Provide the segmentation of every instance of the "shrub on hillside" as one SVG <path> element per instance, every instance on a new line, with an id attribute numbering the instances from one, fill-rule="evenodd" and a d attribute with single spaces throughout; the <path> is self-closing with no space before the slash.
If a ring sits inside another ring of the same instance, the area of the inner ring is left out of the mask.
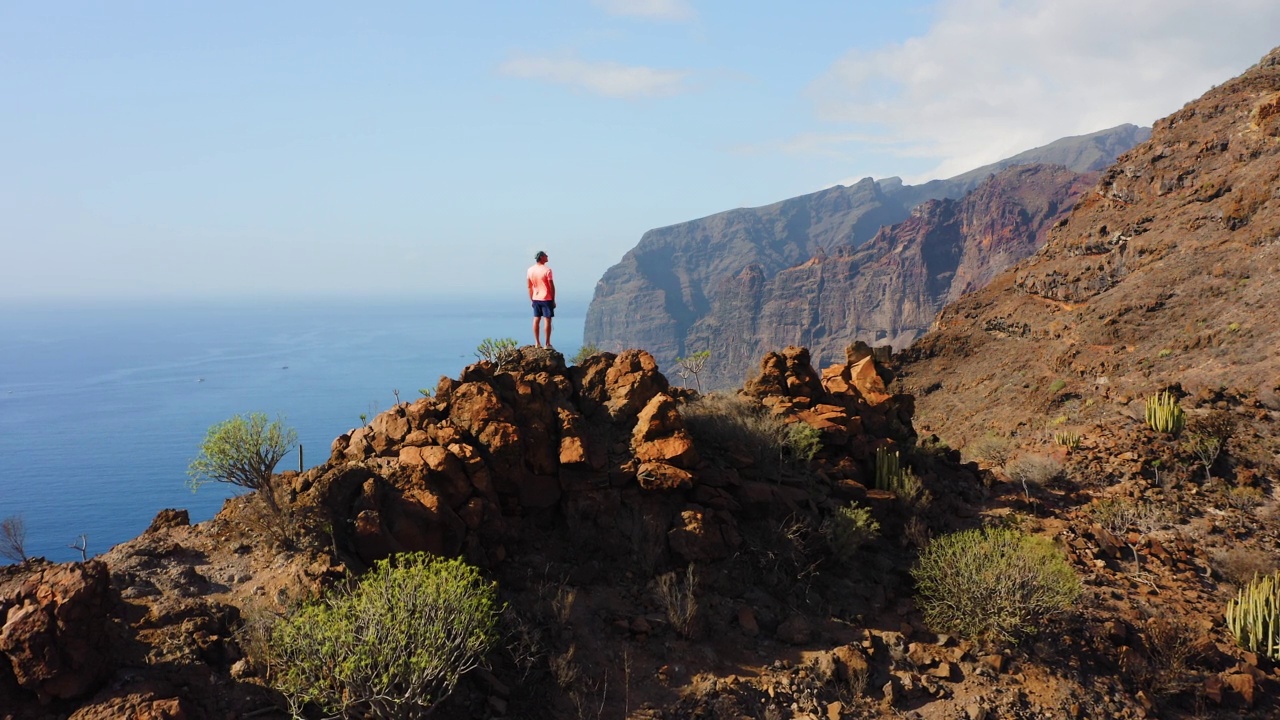
<path id="1" fill-rule="evenodd" d="M 804 423 L 789 424 L 763 407 L 737 396 L 711 393 L 680 406 L 680 412 L 688 429 L 700 447 L 724 449 L 728 453 L 745 454 L 761 464 L 802 463 L 811 460 L 821 447 L 818 431 Z"/>
<path id="2" fill-rule="evenodd" d="M 880 527 L 868 508 L 855 502 L 848 506 L 839 508 L 836 512 L 823 521 L 820 530 L 837 560 L 842 563 L 848 563 L 852 561 L 858 549 L 875 538 L 879 533 Z"/>
<path id="3" fill-rule="evenodd" d="M 311 704 L 330 717 L 359 717 L 394 718 L 426 716 L 451 693 L 462 675 L 478 666 L 495 641 L 498 612 L 496 583 L 485 581 L 477 570 L 457 559 L 446 560 L 415 552 L 379 562 L 357 585 L 302 607 L 274 628 L 268 649 L 272 683 L 288 700 L 295 717 Z"/>
<path id="4" fill-rule="evenodd" d="M 506 369 L 515 362 L 518 356 L 518 342 L 511 338 L 485 338 L 477 347 L 475 355 L 478 359 L 492 363 L 498 371 Z"/>
<path id="5" fill-rule="evenodd" d="M 1048 486 L 1061 481 L 1066 477 L 1065 469 L 1062 462 L 1050 456 L 1040 455 L 1023 455 L 1008 464 L 1006 470 L 1011 480 L 1021 484 L 1028 499 L 1037 488 Z"/>
<path id="6" fill-rule="evenodd" d="M 1006 438 L 994 435 L 987 435 L 971 441 L 964 446 L 963 453 L 968 460 L 979 462 L 991 467 L 1003 466 L 1011 457 L 1012 449 L 1010 441 Z"/>
<path id="7" fill-rule="evenodd" d="M 978 640 L 1015 640 L 1035 633 L 1047 618 L 1070 607 L 1081 594 L 1080 580 L 1061 552 L 1047 539 L 1012 530 L 989 528 L 957 532 L 934 539 L 921 553 L 912 573 L 917 585 L 917 603 L 930 627 L 939 632 L 952 633 Z"/>

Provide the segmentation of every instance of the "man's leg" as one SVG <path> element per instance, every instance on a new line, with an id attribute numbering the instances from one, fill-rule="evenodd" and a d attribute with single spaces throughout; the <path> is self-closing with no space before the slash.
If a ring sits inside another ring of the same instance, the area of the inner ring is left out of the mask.
<path id="1" fill-rule="evenodd" d="M 540 333 L 541 317 L 536 315 L 533 319 L 533 333 L 536 347 L 541 347 L 540 338 L 539 340 Z"/>
<path id="2" fill-rule="evenodd" d="M 552 327 L 552 317 L 546 317 L 545 341 L 545 345 L 548 349 L 552 347 L 550 337 L 551 339 Z"/>

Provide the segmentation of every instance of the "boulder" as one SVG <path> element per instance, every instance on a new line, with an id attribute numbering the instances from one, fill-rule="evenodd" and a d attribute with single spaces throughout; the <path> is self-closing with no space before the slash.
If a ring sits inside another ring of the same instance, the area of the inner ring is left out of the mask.
<path id="1" fill-rule="evenodd" d="M 96 560 L 64 564 L 30 563 L 21 567 L 16 577 L 12 575 L 0 582 L 0 651 L 5 657 L 19 686 L 35 694 L 43 700 L 79 698 L 94 690 L 113 669 L 107 662 L 108 635 L 109 575 L 106 564 Z"/>

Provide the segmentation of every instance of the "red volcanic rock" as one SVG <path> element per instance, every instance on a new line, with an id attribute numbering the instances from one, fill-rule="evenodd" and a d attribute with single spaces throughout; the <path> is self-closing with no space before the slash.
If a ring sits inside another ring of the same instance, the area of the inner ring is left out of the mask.
<path id="1" fill-rule="evenodd" d="M 639 414 L 632 435 L 632 443 L 636 458 L 644 462 L 662 462 L 692 470 L 698 463 L 700 458 L 674 401 L 664 393 L 654 396 Z"/>
<path id="2" fill-rule="evenodd" d="M 642 489 L 654 491 L 685 490 L 692 487 L 694 482 L 693 475 L 687 471 L 663 462 L 643 462 L 639 467 L 636 474 L 638 482 Z"/>
<path id="3" fill-rule="evenodd" d="M 689 508 L 682 512 L 678 521 L 668 534 L 668 539 L 672 552 L 687 562 L 707 562 L 727 558 L 741 545 L 741 538 L 732 517 L 706 508 Z"/>
<path id="4" fill-rule="evenodd" d="M 188 709 L 188 704 L 180 697 L 156 697 L 155 693 L 143 692 L 131 692 L 122 694 L 115 694 L 105 699 L 98 699 L 84 706 L 69 716 L 68 720 L 118 720 L 123 717 L 132 720 L 186 720 L 192 716 Z"/>
<path id="5" fill-rule="evenodd" d="M 189 512 L 184 509 L 164 509 L 157 514 L 144 534 L 152 534 L 169 528 L 186 526 L 190 525 Z"/>
<path id="6" fill-rule="evenodd" d="M 57 565 L 42 563 L 23 564 L 0 581 L 0 651 L 7 661 L 19 686 L 44 699 L 65 699 L 83 696 L 95 688 L 111 670 L 106 661 L 109 591 L 108 569 L 101 561 L 91 560 L 84 563 Z"/>

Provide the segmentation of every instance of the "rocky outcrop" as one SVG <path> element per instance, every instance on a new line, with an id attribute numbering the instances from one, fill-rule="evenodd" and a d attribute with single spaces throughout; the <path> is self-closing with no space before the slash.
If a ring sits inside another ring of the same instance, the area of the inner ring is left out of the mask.
<path id="1" fill-rule="evenodd" d="M 33 561 L 23 565 L 5 568 L 0 580 L 0 665 L 0 699 L 6 696 L 4 686 L 10 682 L 44 702 L 84 696 L 99 685 L 112 669 L 108 666 L 107 647 L 109 588 L 107 567 L 99 561 L 62 565 Z M 8 694 L 15 697 L 18 693 L 10 686 Z"/>
<path id="2" fill-rule="evenodd" d="M 912 209 L 928 200 L 961 198 L 990 176 L 1015 164 L 1057 163 L 1080 173 L 1101 170 L 1119 153 L 1145 137 L 1145 129 L 1123 126 L 1091 135 L 1065 139 L 951 179 L 907 187 L 897 178 L 876 181 L 868 177 L 849 187 L 839 186 L 759 208 L 739 209 L 651 231 L 598 281 L 586 320 L 584 341 L 607 350 L 644 346 L 666 368 L 678 357 L 707 348 L 708 316 L 719 314 L 718 322 L 710 322 L 735 340 L 728 346 L 740 349 L 716 385 L 735 387 L 760 353 L 794 343 L 815 347 L 828 341 L 821 334 L 799 335 L 816 322 L 814 305 L 783 297 L 774 300 L 779 306 L 789 299 L 800 303 L 781 311 L 789 339 L 762 338 L 761 327 L 772 332 L 775 326 L 758 314 L 762 300 L 754 294 L 762 283 L 810 282 L 809 290 L 854 279 L 857 268 L 827 269 L 819 283 L 806 268 L 813 258 L 849 254 L 871 240 L 881 229 L 910 219 Z M 875 322 L 871 331 L 843 336 L 822 347 L 819 356 L 836 357 L 849 336 L 875 341 L 877 336 L 919 334 L 913 308 L 907 310 L 908 322 Z M 801 277 L 775 281 L 775 277 L 793 268 Z M 982 272 L 967 274 L 965 281 L 982 282 Z M 919 315 L 931 315 L 937 306 L 919 306 Z M 993 252 L 993 263 L 1008 262 L 998 249 Z M 828 314 L 828 328 L 841 319 Z"/>
<path id="3" fill-rule="evenodd" d="M 670 386 L 647 351 L 601 354 L 568 368 L 558 353 L 525 348 L 513 370 L 500 372 L 487 362 L 468 367 L 457 381 L 443 378 L 433 397 L 395 406 L 362 428 L 336 439 L 329 463 L 298 478 L 301 486 L 327 508 L 357 556 L 366 564 L 396 552 L 423 550 L 443 555 L 464 554 L 470 561 L 489 568 L 509 557 L 522 542 L 522 524 L 546 512 L 573 514 L 577 506 L 622 503 L 666 524 L 658 554 L 693 561 L 725 557 L 736 548 L 740 534 L 734 516 L 723 512 L 726 507 L 762 506 L 792 513 L 800 499 L 761 484 L 750 463 L 721 468 L 700 453 L 680 411 L 692 394 Z M 748 384 L 743 395 L 776 415 L 813 426 L 821 432 L 823 452 L 816 465 L 832 483 L 864 481 L 875 445 L 910 441 L 911 399 L 889 394 L 867 346 L 850 347 L 849 362 L 828 369 L 826 381 L 811 365 L 807 349 L 793 348 L 764 357 L 759 377 Z M 636 550 L 610 530 L 617 517 L 600 517 L 600 547 L 623 556 Z"/>
<path id="4" fill-rule="evenodd" d="M 690 346 L 711 350 L 707 373 L 716 386 L 737 384 L 749 360 L 787 344 L 809 347 L 818 365 L 839 360 L 846 346 L 857 341 L 905 347 L 930 328 L 939 309 L 963 294 L 986 285 L 995 274 L 1036 251 L 1049 229 L 1063 217 L 1096 176 L 1079 174 L 1058 166 L 1018 166 L 991 177 L 961 200 L 931 200 L 917 207 L 908 220 L 881 230 L 861 248 L 843 245 L 799 265 L 778 271 L 770 280 L 762 266 L 754 265 L 722 283 L 710 310 L 686 333 Z"/>

